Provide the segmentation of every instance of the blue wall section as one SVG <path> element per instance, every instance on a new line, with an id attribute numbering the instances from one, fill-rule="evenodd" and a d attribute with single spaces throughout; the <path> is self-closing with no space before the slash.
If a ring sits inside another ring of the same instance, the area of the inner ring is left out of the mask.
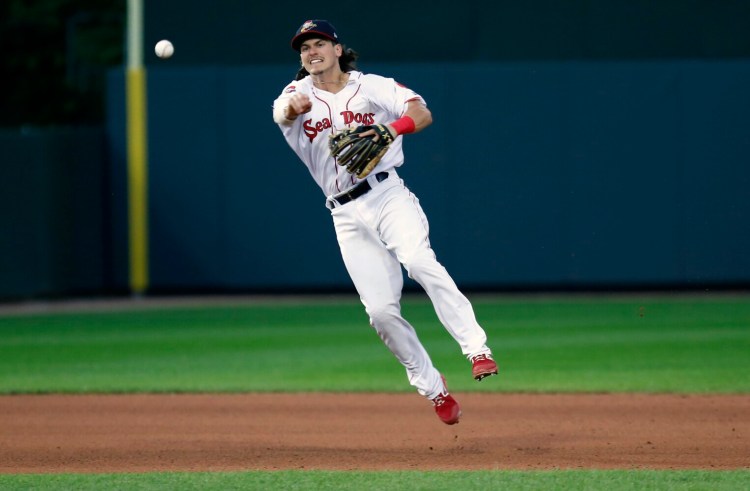
<path id="1" fill-rule="evenodd" d="M 750 61 L 680 61 L 369 64 L 363 70 L 393 76 L 425 96 L 436 120 L 430 128 L 405 140 L 406 163 L 399 172 L 420 199 L 431 222 L 431 239 L 438 256 L 461 286 L 484 288 L 547 288 L 727 284 L 750 283 L 750 198 L 750 118 Z M 151 255 L 151 280 L 153 289 L 302 289 L 350 287 L 321 192 L 289 148 L 271 118 L 271 103 L 293 75 L 294 66 L 160 66 L 148 70 Z M 109 136 L 115 154 L 123 148 L 121 71 L 110 73 Z M 113 168 L 114 188 L 121 187 L 125 169 Z M 124 158 L 113 154 L 111 161 L 120 166 Z"/>
<path id="2" fill-rule="evenodd" d="M 295 288 L 338 287 L 348 279 L 340 260 L 327 209 L 323 207 L 323 197 L 313 184 L 306 170 L 288 149 L 271 117 L 271 102 L 288 80 L 285 75 L 269 76 L 268 71 L 255 68 L 181 68 L 170 70 L 149 70 L 149 128 L 151 279 L 155 288 Z"/>
<path id="3" fill-rule="evenodd" d="M 332 20 L 345 44 L 361 53 L 362 70 L 393 76 L 426 96 L 436 121 L 423 133 L 406 137 L 407 164 L 399 171 L 419 197 L 432 223 L 432 241 L 440 259 L 464 288 L 542 288 L 750 287 L 750 91 L 750 2 L 709 2 L 701 0 L 570 0 L 401 2 L 397 17 L 390 10 L 370 11 L 365 27 L 358 9 L 342 9 L 339 4 L 315 5 L 297 0 L 283 2 L 161 0 L 144 5 L 144 59 L 148 72 L 150 185 L 150 273 L 152 291 L 286 290 L 351 289 L 322 196 L 271 120 L 271 103 L 295 72 L 298 58 L 288 45 L 297 26 L 310 16 Z M 0 299 L 129 291 L 124 72 L 119 66 L 107 74 L 106 128 L 5 128 L 0 137 Z M 157 58 L 151 48 L 162 37 L 173 41 L 178 51 L 168 61 Z"/>
<path id="4" fill-rule="evenodd" d="M 369 8 L 365 17 L 361 8 L 343 8 L 340 3 L 311 2 L 307 0 L 287 0 L 283 2 L 252 2 L 244 0 L 214 0 L 210 2 L 189 0 L 144 1 L 145 42 L 152 47 L 159 39 L 168 38 L 175 43 L 176 53 L 169 63 L 189 65 L 220 64 L 248 65 L 258 63 L 269 64 L 295 60 L 288 42 L 305 19 L 329 19 L 336 27 L 341 40 L 364 55 L 368 61 L 411 63 L 415 61 L 445 62 L 450 61 L 569 60 L 736 58 L 750 54 L 750 2 L 739 0 L 710 1 L 706 0 L 477 0 L 458 2 L 454 0 L 400 1 L 392 8 Z M 154 64 L 162 62 L 149 49 L 145 61 Z"/>
<path id="5" fill-rule="evenodd" d="M 0 130 L 0 247 L 0 298 L 9 298 L 71 294 L 90 294 L 110 287 L 111 264 L 107 250 L 110 243 L 105 228 L 108 215 L 107 199 L 104 194 L 106 174 L 104 136 L 103 128 L 80 127 L 51 129 L 27 128 L 21 131 Z"/>

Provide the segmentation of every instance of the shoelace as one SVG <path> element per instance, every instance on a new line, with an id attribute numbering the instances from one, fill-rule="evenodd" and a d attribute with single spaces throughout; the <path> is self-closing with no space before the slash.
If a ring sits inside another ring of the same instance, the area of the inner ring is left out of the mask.
<path id="1" fill-rule="evenodd" d="M 432 401 L 435 407 L 439 407 L 443 405 L 446 401 L 445 397 L 448 395 L 440 394 L 439 395 L 435 397 Z"/>
<path id="2" fill-rule="evenodd" d="M 492 357 L 489 355 L 485 354 L 481 354 L 474 357 L 473 360 L 474 363 L 481 361 L 492 360 Z"/>

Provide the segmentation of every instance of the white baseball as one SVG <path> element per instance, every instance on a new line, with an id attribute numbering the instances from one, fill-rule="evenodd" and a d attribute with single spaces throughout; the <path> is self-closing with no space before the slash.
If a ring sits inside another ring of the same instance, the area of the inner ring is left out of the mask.
<path id="1" fill-rule="evenodd" d="M 155 46 L 155 52 L 158 57 L 164 59 L 170 58 L 174 52 L 174 47 L 172 43 L 168 40 L 160 40 Z"/>

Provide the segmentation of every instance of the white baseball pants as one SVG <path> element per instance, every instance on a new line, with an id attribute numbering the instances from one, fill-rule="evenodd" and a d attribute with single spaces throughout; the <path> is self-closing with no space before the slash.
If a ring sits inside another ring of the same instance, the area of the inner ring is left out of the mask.
<path id="1" fill-rule="evenodd" d="M 373 326 L 382 340 L 405 368 L 410 383 L 422 395 L 431 399 L 445 391 L 441 377 L 419 339 L 415 330 L 401 314 L 400 302 L 403 285 L 402 264 L 412 279 L 421 285 L 431 300 L 440 321 L 460 346 L 463 354 L 468 357 L 491 352 L 486 345 L 486 334 L 477 322 L 470 302 L 460 291 L 444 267 L 438 262 L 429 242 L 429 228 L 427 219 L 416 196 L 412 194 L 393 170 L 389 170 L 389 177 L 380 183 L 372 175 L 367 177 L 372 189 L 363 196 L 331 210 L 338 241 L 344 262 Z"/>

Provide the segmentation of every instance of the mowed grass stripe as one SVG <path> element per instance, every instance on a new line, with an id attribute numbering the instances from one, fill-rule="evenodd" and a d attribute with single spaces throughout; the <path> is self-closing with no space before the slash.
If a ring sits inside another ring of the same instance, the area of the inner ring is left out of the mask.
<path id="1" fill-rule="evenodd" d="M 0 318 L 0 393 L 73 392 L 304 391 L 411 391 L 402 369 L 377 336 L 358 301 L 345 302 L 247 303 L 126 310 L 5 315 Z M 449 378 L 453 391 L 615 391 L 743 393 L 750 389 L 750 296 L 628 296 L 618 297 L 547 297 L 481 296 L 473 303 L 478 319 L 487 332 L 502 371 L 501 376 L 477 385 L 468 375 L 468 365 L 454 340 L 441 326 L 427 298 L 408 297 L 402 307 L 440 370 Z"/>
<path id="2" fill-rule="evenodd" d="M 748 488 L 750 484 L 750 471 L 679 471 L 605 470 L 515 471 L 467 471 L 433 472 L 412 471 L 402 472 L 276 471 L 272 472 L 198 472 L 103 474 L 13 475 L 0 475 L 0 487 L 7 490 L 22 489 L 62 489 L 91 490 L 124 489 L 139 491 L 171 489 L 190 490 L 277 489 L 322 490 L 403 489 L 415 490 L 496 489 L 522 490 L 557 489 L 594 490 L 605 489 L 609 491 L 644 490 L 676 491 L 695 490 L 728 491 Z"/>

